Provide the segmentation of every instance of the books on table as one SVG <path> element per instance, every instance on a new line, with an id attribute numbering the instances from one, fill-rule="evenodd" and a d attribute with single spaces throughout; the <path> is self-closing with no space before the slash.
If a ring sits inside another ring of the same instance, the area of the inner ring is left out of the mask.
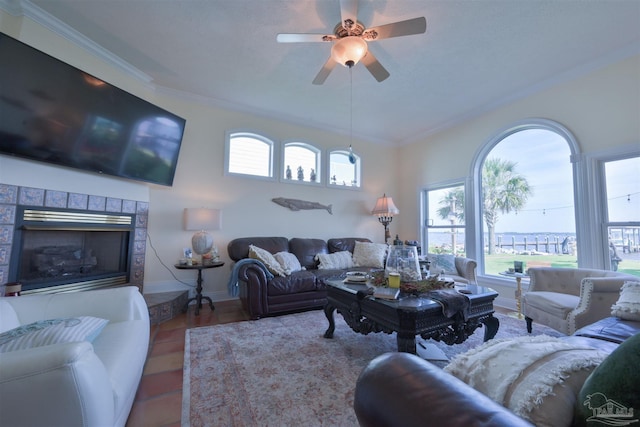
<path id="1" fill-rule="evenodd" d="M 397 299 L 400 293 L 400 288 L 378 287 L 374 287 L 373 298 L 378 298 L 392 300 Z"/>

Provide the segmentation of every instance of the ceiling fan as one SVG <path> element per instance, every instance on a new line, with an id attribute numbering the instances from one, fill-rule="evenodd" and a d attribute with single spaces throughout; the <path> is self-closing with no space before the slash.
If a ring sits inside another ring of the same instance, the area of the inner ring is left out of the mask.
<path id="1" fill-rule="evenodd" d="M 313 84 L 322 85 L 337 63 L 350 68 L 361 61 L 379 83 L 389 77 L 389 73 L 368 49 L 367 42 L 408 35 L 420 34 L 426 32 L 426 19 L 422 17 L 379 26 L 371 28 L 367 28 L 357 20 L 358 0 L 340 0 L 341 16 L 341 21 L 334 29 L 334 34 L 301 34 L 281 33 L 277 35 L 277 42 L 282 43 L 317 42 L 332 42 L 331 55 L 314 79 Z"/>

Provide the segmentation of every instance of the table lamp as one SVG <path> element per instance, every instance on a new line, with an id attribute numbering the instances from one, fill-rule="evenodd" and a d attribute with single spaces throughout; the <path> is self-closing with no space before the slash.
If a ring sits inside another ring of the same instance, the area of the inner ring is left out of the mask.
<path id="1" fill-rule="evenodd" d="M 221 213 L 219 209 L 199 208 L 185 208 L 183 217 L 184 223 L 184 229 L 188 231 L 192 231 L 196 230 L 192 238 L 192 246 L 193 252 L 201 256 L 210 252 L 213 246 L 213 237 L 206 230 L 219 230 L 221 227 Z"/>

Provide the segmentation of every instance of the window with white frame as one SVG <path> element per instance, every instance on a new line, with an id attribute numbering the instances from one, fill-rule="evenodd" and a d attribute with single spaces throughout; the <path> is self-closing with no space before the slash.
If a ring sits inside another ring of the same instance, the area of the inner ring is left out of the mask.
<path id="1" fill-rule="evenodd" d="M 465 229 L 465 188 L 464 183 L 456 182 L 445 186 L 433 187 L 423 191 L 424 212 L 426 213 L 424 220 L 423 241 L 426 247 L 422 252 L 432 254 L 453 254 L 457 256 L 465 256 L 466 252 Z"/>
<path id="2" fill-rule="evenodd" d="M 605 195 L 604 196 L 604 223 L 607 236 L 606 242 L 607 248 L 603 252 L 605 256 L 605 265 L 612 270 L 640 276 L 640 156 L 612 159 L 601 162 L 600 178 L 604 180 Z"/>
<path id="3" fill-rule="evenodd" d="M 361 185 L 361 160 L 359 156 L 347 150 L 334 150 L 329 152 L 329 169 L 328 182 L 329 186 L 359 188 Z"/>
<path id="4" fill-rule="evenodd" d="M 290 142 L 284 144 L 283 155 L 283 163 L 282 179 L 286 181 L 298 182 L 317 183 L 321 183 L 321 151 L 315 147 L 309 144 L 300 142 Z"/>
<path id="5" fill-rule="evenodd" d="M 226 173 L 233 174 L 244 175 L 274 179 L 274 142 L 263 136 L 257 134 L 246 132 L 235 132 L 227 134 L 225 162 L 226 160 Z"/>

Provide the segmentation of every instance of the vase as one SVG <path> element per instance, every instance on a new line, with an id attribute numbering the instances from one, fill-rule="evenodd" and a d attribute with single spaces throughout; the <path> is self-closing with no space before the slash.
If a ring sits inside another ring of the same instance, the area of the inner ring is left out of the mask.
<path id="1" fill-rule="evenodd" d="M 390 246 L 385 267 L 385 275 L 388 277 L 390 273 L 395 274 L 399 274 L 401 282 L 408 282 L 417 281 L 423 278 L 421 274 L 416 246 L 393 245 L 395 246 Z"/>

